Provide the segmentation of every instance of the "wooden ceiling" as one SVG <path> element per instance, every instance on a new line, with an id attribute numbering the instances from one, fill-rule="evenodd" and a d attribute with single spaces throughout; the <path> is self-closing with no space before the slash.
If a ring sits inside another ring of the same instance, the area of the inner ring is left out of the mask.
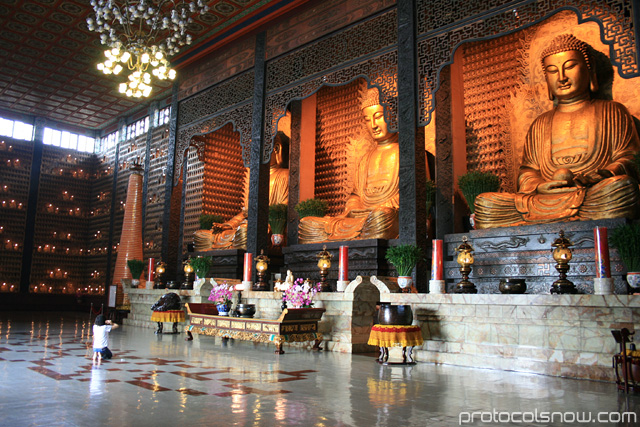
<path id="1" fill-rule="evenodd" d="M 100 44 L 99 34 L 87 29 L 86 19 L 93 11 L 89 0 L 1 0 L 0 5 L 0 116 L 22 115 L 41 117 L 68 127 L 99 130 L 146 106 L 150 100 L 128 98 L 118 92 L 117 88 L 124 76 L 107 76 L 96 69 L 96 64 L 104 60 L 104 46 Z M 299 0 L 209 0 L 210 9 L 206 14 L 195 16 L 188 29 L 195 42 L 178 54 L 180 67 L 189 62 L 190 52 L 198 47 L 207 46 L 215 48 L 281 13 L 292 6 L 304 2 Z M 168 96 L 171 83 L 154 85 L 153 99 L 163 99 Z M 197 56 L 203 56 L 200 48 Z"/>

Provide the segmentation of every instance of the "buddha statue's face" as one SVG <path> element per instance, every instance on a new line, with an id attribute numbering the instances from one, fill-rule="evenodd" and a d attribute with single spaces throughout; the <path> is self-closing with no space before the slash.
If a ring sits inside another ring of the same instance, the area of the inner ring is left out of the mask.
<path id="1" fill-rule="evenodd" d="M 382 105 L 372 105 L 374 106 L 367 107 L 362 110 L 367 127 L 373 138 L 377 143 L 388 139 L 389 133 L 386 122 L 384 118 L 384 109 Z"/>
<path id="2" fill-rule="evenodd" d="M 551 94 L 562 103 L 570 102 L 582 99 L 589 95 L 590 80 L 590 72 L 583 56 L 579 51 L 573 50 L 561 52 L 545 57 L 543 61 L 546 81 Z"/>

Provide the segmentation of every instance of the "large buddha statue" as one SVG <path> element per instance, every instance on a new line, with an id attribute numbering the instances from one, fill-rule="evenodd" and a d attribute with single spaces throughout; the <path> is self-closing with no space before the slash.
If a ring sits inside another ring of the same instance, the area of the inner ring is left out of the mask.
<path id="1" fill-rule="evenodd" d="M 522 163 L 519 172 L 517 193 L 482 193 L 475 200 L 475 216 L 477 228 L 482 228 L 578 220 L 592 220 L 623 217 L 637 218 L 640 196 L 633 156 L 640 148 L 640 142 L 633 118 L 623 105 L 609 100 L 593 99 L 592 94 L 598 90 L 594 60 L 590 54 L 591 46 L 571 35 L 565 34 L 554 39 L 541 55 L 542 63 L 550 98 L 557 100 L 554 108 L 538 117 L 531 126 L 525 141 Z"/>
<path id="2" fill-rule="evenodd" d="M 194 236 L 194 247 L 196 251 L 205 251 L 215 249 L 246 249 L 247 237 L 247 226 L 249 187 L 249 169 L 247 169 L 245 176 L 244 205 L 242 211 L 223 224 L 214 224 L 212 230 L 197 230 Z M 288 157 L 289 138 L 283 132 L 278 132 L 274 144 L 270 166 L 269 201 L 269 205 L 278 204 L 288 204 L 289 190 L 289 180 Z"/>
<path id="3" fill-rule="evenodd" d="M 397 133 L 389 133 L 385 119 L 383 106 L 379 102 L 377 89 L 370 89 L 363 97 L 361 106 L 367 129 L 377 145 L 364 155 L 355 171 L 354 190 L 347 200 L 344 212 L 337 217 L 306 217 L 301 219 L 299 227 L 299 242 L 304 244 L 331 241 L 380 238 L 385 239 L 397 238 L 399 232 L 398 217 L 399 195 L 399 153 Z"/>

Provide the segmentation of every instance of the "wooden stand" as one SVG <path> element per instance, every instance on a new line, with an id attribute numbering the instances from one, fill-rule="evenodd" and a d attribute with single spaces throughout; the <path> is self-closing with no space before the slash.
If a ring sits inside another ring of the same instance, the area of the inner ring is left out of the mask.
<path id="1" fill-rule="evenodd" d="M 413 325 L 373 325 L 368 343 L 370 345 L 378 346 L 380 351 L 380 356 L 376 359 L 378 363 L 385 365 L 416 365 L 412 357 L 412 351 L 414 346 L 423 344 L 423 340 L 420 327 Z M 389 362 L 388 346 L 402 346 L 402 362 Z"/>

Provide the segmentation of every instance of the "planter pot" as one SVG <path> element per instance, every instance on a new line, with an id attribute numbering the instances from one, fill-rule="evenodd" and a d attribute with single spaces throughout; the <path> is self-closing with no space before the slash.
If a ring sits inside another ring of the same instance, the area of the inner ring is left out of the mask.
<path id="1" fill-rule="evenodd" d="M 412 284 L 412 277 L 410 276 L 399 276 L 398 279 L 398 286 L 402 289 L 410 288 Z"/>
<path id="2" fill-rule="evenodd" d="M 470 213 L 469 219 L 469 223 L 470 229 L 474 230 L 476 229 L 475 224 L 475 213 L 471 214 Z"/>
<path id="3" fill-rule="evenodd" d="M 392 305 L 389 303 L 381 303 L 378 313 L 378 324 L 383 325 L 411 325 L 413 321 L 413 313 L 410 305 Z"/>
<path id="4" fill-rule="evenodd" d="M 229 316 L 230 306 L 226 304 L 216 304 L 217 309 L 218 311 L 218 315 L 223 316 Z"/>
<path id="5" fill-rule="evenodd" d="M 640 272 L 628 272 L 626 278 L 631 290 L 632 293 L 640 292 Z"/>
<path id="6" fill-rule="evenodd" d="M 271 237 L 272 244 L 275 248 L 275 246 L 281 246 L 284 241 L 284 235 L 282 234 L 272 234 Z"/>

